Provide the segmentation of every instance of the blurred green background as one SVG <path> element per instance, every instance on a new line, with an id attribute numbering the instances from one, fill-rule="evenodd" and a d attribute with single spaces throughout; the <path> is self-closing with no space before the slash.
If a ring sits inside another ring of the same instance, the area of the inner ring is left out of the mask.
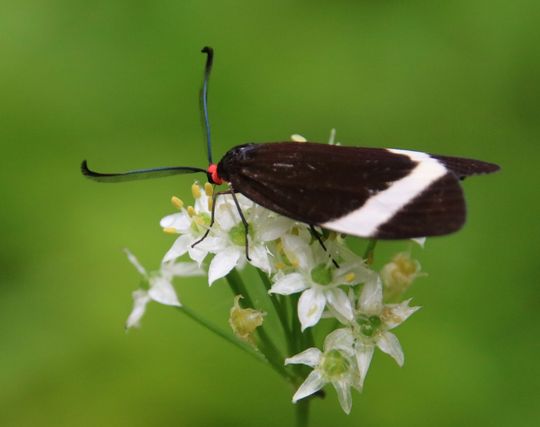
<path id="1" fill-rule="evenodd" d="M 430 277 L 418 281 L 411 293 L 424 308 L 397 331 L 406 353 L 406 366 L 400 370 L 387 356 L 377 353 L 362 394 L 355 394 L 352 415 L 344 416 L 332 391 L 312 404 L 313 426 L 413 426 L 498 425 L 537 426 L 540 421 L 539 256 L 540 55 L 538 50 L 540 9 L 538 1 L 261 1 L 132 1 L 0 0 L 0 203 L 0 426 L 254 426 L 293 425 L 292 390 L 272 372 L 170 308 L 151 304 L 141 329 L 125 334 L 123 327 L 139 277 L 121 251 L 128 246 L 147 267 L 155 267 L 174 239 L 160 231 L 158 219 L 173 211 L 168 200 L 172 194 L 190 199 L 191 176 L 109 186 L 92 183 L 80 176 L 79 162 L 86 157 L 94 168 L 107 171 L 162 165 L 205 165 L 197 97 L 205 58 L 198 52 L 206 43 L 217 49 L 210 96 L 215 158 L 239 142 L 283 140 L 298 132 L 315 141 L 326 141 L 331 127 L 337 128 L 337 139 L 349 145 L 405 148 L 484 159 L 502 164 L 502 173 L 465 181 L 470 219 L 459 234 L 430 240 L 424 251 L 414 250 Z M 225 326 L 232 297 L 224 282 L 209 290 L 204 279 L 179 281 L 177 288 L 183 302 Z M 378 263 L 406 244 L 380 245 Z"/>

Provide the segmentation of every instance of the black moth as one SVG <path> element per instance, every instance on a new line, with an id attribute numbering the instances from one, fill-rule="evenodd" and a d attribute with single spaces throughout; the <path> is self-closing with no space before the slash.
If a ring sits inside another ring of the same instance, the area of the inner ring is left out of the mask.
<path id="1" fill-rule="evenodd" d="M 240 145 L 229 150 L 217 164 L 212 163 L 207 104 L 207 89 L 213 58 L 213 49 L 206 47 L 201 51 L 207 54 L 205 76 L 201 93 L 202 112 L 206 129 L 209 166 L 207 169 L 192 167 L 169 167 L 138 170 L 122 173 L 104 174 L 91 171 L 83 160 L 82 173 L 89 178 L 101 182 L 117 182 L 198 172 L 206 173 L 210 184 L 228 183 L 230 190 L 214 195 L 231 194 L 236 202 L 235 193 L 239 193 L 262 206 L 282 215 L 311 225 L 352 235 L 375 239 L 400 239 L 448 234 L 460 229 L 465 222 L 466 212 L 464 197 L 459 181 L 471 175 L 490 173 L 500 170 L 498 165 L 476 160 L 435 155 L 405 150 L 352 147 L 306 142 L 278 142 Z M 239 212 L 247 228 L 247 224 Z"/>

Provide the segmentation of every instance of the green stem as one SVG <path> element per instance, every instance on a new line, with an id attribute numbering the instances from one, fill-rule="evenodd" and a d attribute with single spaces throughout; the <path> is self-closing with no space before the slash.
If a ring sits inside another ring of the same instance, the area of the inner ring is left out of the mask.
<path id="1" fill-rule="evenodd" d="M 292 354 L 293 348 L 292 337 L 291 332 L 289 328 L 286 308 L 282 305 L 280 300 L 278 300 L 276 295 L 269 295 L 269 299 L 270 299 L 277 314 L 284 332 L 287 348 L 290 354 Z M 267 291 L 271 289 L 271 283 L 267 275 L 262 270 L 256 269 Z"/>
<path id="2" fill-rule="evenodd" d="M 264 363 L 268 363 L 268 361 L 264 355 L 254 349 L 248 344 L 235 337 L 235 336 L 225 331 L 201 317 L 188 307 L 183 306 L 176 308 L 200 325 L 215 333 L 215 334 L 244 351 L 259 361 Z"/>
<path id="3" fill-rule="evenodd" d="M 303 335 L 305 336 L 305 347 L 313 347 L 315 346 L 315 342 L 313 334 L 312 328 L 308 328 L 304 331 Z"/>
<path id="4" fill-rule="evenodd" d="M 300 297 L 296 294 L 290 296 L 291 314 L 291 332 L 293 343 L 294 354 L 298 353 L 301 350 L 302 342 L 301 326 L 297 315 L 295 315 L 297 308 L 299 298 Z"/>
<path id="5" fill-rule="evenodd" d="M 243 299 L 247 306 L 254 308 L 256 307 L 248 292 L 244 284 L 241 276 L 237 270 L 233 268 L 226 277 L 226 279 L 232 291 L 235 295 L 242 295 Z"/>
<path id="6" fill-rule="evenodd" d="M 292 344 L 291 342 L 292 352 L 290 352 L 294 355 L 300 352 L 305 349 L 303 342 L 303 335 L 301 329 L 301 325 L 296 312 L 299 299 L 299 294 L 292 294 L 289 299 L 291 310 L 291 314 L 290 318 L 291 324 L 291 330 Z M 293 364 L 292 368 L 296 376 L 301 379 L 300 384 L 305 378 L 305 366 L 298 364 Z"/>
<path id="7" fill-rule="evenodd" d="M 311 400 L 310 398 L 306 398 L 299 401 L 295 404 L 296 420 L 296 427 L 307 427 L 309 422 L 309 405 Z"/>
<path id="8" fill-rule="evenodd" d="M 373 260 L 374 254 L 374 250 L 377 243 L 377 239 L 370 239 L 367 246 L 363 257 L 369 267 L 373 263 L 374 259 Z"/>

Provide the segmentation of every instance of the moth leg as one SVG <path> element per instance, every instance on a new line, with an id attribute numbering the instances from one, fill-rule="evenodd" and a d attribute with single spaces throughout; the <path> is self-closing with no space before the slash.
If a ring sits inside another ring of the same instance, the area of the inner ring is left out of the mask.
<path id="1" fill-rule="evenodd" d="M 251 261 L 251 258 L 249 256 L 249 248 L 248 250 L 249 243 L 248 239 L 249 233 L 249 226 L 247 221 L 245 218 L 241 209 L 238 201 L 233 190 L 231 190 L 230 193 L 231 194 L 238 211 L 240 217 L 244 226 L 245 232 L 245 251 L 246 257 L 248 261 Z"/>
<path id="2" fill-rule="evenodd" d="M 234 192 L 231 190 L 225 190 L 227 191 L 218 192 L 214 193 L 212 199 L 212 203 L 211 220 L 208 228 L 202 237 L 191 245 L 192 249 L 193 248 L 204 240 L 208 236 L 215 221 L 215 210 L 217 198 L 221 195 L 231 194 Z"/>
<path id="3" fill-rule="evenodd" d="M 324 251 L 328 253 L 328 251 L 321 237 L 321 233 L 318 232 L 314 226 L 310 224 L 311 225 L 309 225 L 312 236 L 316 239 Z M 339 268 L 339 265 L 335 259 L 329 254 L 330 258 L 331 258 L 332 262 L 336 268 Z"/>

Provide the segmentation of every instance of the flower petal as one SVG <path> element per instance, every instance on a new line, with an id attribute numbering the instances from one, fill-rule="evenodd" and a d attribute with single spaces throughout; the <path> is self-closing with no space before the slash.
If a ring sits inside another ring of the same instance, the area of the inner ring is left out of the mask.
<path id="1" fill-rule="evenodd" d="M 383 332 L 377 341 L 377 345 L 380 350 L 390 355 L 397 363 L 401 367 L 404 363 L 404 355 L 399 341 L 395 335 L 389 332 Z"/>
<path id="2" fill-rule="evenodd" d="M 163 228 L 172 228 L 179 232 L 184 232 L 189 229 L 191 224 L 191 220 L 187 212 L 183 211 L 178 213 L 177 213 L 166 216 L 160 220 L 160 226 Z"/>
<path id="3" fill-rule="evenodd" d="M 208 199 L 209 199 L 205 191 L 201 191 L 200 196 L 195 200 L 194 207 L 196 212 L 199 213 L 205 213 L 210 214 Z"/>
<path id="4" fill-rule="evenodd" d="M 333 331 L 327 335 L 324 341 L 324 350 L 327 351 L 334 349 L 338 349 L 351 357 L 354 353 L 353 344 L 354 346 L 354 337 L 351 329 L 347 328 L 341 328 Z"/>
<path id="5" fill-rule="evenodd" d="M 218 201 L 215 210 L 215 218 L 216 222 L 223 230 L 227 231 L 239 223 L 241 219 L 238 213 L 238 210 L 231 197 L 225 196 L 218 197 Z"/>
<path id="6" fill-rule="evenodd" d="M 133 292 L 132 296 L 134 303 L 133 308 L 127 320 L 125 325 L 126 329 L 140 326 L 140 320 L 143 316 L 146 310 L 146 306 L 151 299 L 147 291 L 140 289 Z"/>
<path id="7" fill-rule="evenodd" d="M 333 288 L 328 290 L 324 292 L 328 303 L 339 315 L 347 320 L 352 321 L 354 317 L 353 307 L 350 300 L 345 292 L 341 289 L 337 288 Z"/>
<path id="8" fill-rule="evenodd" d="M 208 275 L 209 285 L 211 285 L 217 280 L 227 275 L 237 264 L 239 260 L 241 253 L 241 249 L 231 248 L 229 250 L 216 254 L 212 260 L 209 267 Z"/>
<path id="9" fill-rule="evenodd" d="M 142 276 L 147 277 L 147 273 L 145 269 L 140 263 L 136 257 L 126 248 L 124 251 L 128 258 L 128 259 L 137 270 Z"/>
<path id="10" fill-rule="evenodd" d="M 302 364 L 307 365 L 311 367 L 315 367 L 319 364 L 321 359 L 322 353 L 319 349 L 313 347 L 305 350 L 304 351 L 293 356 L 285 359 L 285 364 Z"/>
<path id="11" fill-rule="evenodd" d="M 370 344 L 365 344 L 358 341 L 355 346 L 356 355 L 356 359 L 360 376 L 360 381 L 359 386 L 362 387 L 370 365 L 374 351 L 374 346 Z"/>
<path id="12" fill-rule="evenodd" d="M 310 373 L 306 379 L 299 388 L 294 395 L 292 400 L 294 404 L 299 400 L 312 394 L 320 390 L 325 384 L 323 376 L 318 370 L 315 370 Z"/>
<path id="13" fill-rule="evenodd" d="M 358 303 L 358 307 L 361 312 L 365 314 L 379 314 L 383 307 L 383 300 L 382 283 L 378 275 L 372 280 L 366 282 L 362 290 Z"/>
<path id="14" fill-rule="evenodd" d="M 299 267 L 302 271 L 310 271 L 314 266 L 311 248 L 305 240 L 298 236 L 287 234 L 281 238 L 283 245 L 283 249 L 287 257 L 292 264 Z"/>
<path id="15" fill-rule="evenodd" d="M 243 195 L 239 193 L 235 193 L 236 197 L 242 211 L 246 211 L 257 205 L 252 201 Z M 233 204 L 236 207 L 232 198 L 232 196 L 231 196 L 229 197 L 228 198 L 229 202 Z"/>
<path id="16" fill-rule="evenodd" d="M 272 269 L 270 261 L 266 247 L 262 245 L 253 245 L 249 247 L 250 264 L 269 274 L 271 273 Z"/>
<path id="17" fill-rule="evenodd" d="M 288 295 L 303 291 L 307 288 L 306 282 L 303 277 L 300 273 L 291 273 L 283 276 L 277 280 L 269 291 L 269 293 L 275 293 L 283 295 Z"/>
<path id="18" fill-rule="evenodd" d="M 300 297 L 298 304 L 298 316 L 301 323 L 301 327 L 302 331 L 318 323 L 326 304 L 326 299 L 323 293 L 317 289 L 313 288 L 304 291 Z"/>
<path id="19" fill-rule="evenodd" d="M 364 261 L 359 257 L 355 257 L 357 258 L 353 260 L 341 265 L 334 273 L 335 282 L 344 284 L 349 285 L 355 285 L 361 283 L 365 283 L 374 278 L 374 272 L 365 266 Z"/>
<path id="20" fill-rule="evenodd" d="M 409 305 L 411 298 L 398 304 L 393 304 L 385 306 L 383 310 L 383 316 L 385 324 L 388 329 L 392 329 L 396 327 L 405 321 L 405 320 L 422 307 L 418 306 L 410 307 Z"/>
<path id="21" fill-rule="evenodd" d="M 352 405 L 352 400 L 350 388 L 350 383 L 344 380 L 337 381 L 332 381 L 332 385 L 333 385 L 337 393 L 339 402 L 343 410 L 347 415 L 350 413 Z"/>
<path id="22" fill-rule="evenodd" d="M 170 281 L 163 277 L 158 276 L 150 279 L 150 288 L 148 294 L 152 300 L 160 303 L 165 305 L 176 306 L 181 306 L 173 286 Z"/>
<path id="23" fill-rule="evenodd" d="M 182 235 L 176 239 L 172 246 L 165 255 L 162 261 L 162 263 L 168 262 L 174 260 L 179 257 L 185 254 L 188 248 L 191 243 L 191 237 L 188 235 Z"/>
<path id="24" fill-rule="evenodd" d="M 210 235 L 209 235 L 194 247 L 191 249 L 200 250 L 206 253 L 210 252 L 215 254 L 227 248 L 229 244 L 228 238 L 226 238 L 222 235 L 218 236 L 213 236 L 212 234 L 217 231 L 215 227 L 212 227 Z M 201 239 L 199 237 L 197 240 Z"/>
<path id="25" fill-rule="evenodd" d="M 190 245 L 187 250 L 190 258 L 197 263 L 199 267 L 203 264 L 202 263 L 208 254 L 208 251 L 207 251 L 198 245 L 194 247 Z"/>
<path id="26" fill-rule="evenodd" d="M 419 237 L 415 238 L 411 238 L 410 240 L 416 243 L 421 247 L 424 248 L 426 240 L 426 237 Z"/>
<path id="27" fill-rule="evenodd" d="M 162 266 L 162 270 L 165 274 L 169 274 L 172 276 L 190 277 L 195 276 L 200 276 L 206 273 L 201 269 L 197 263 L 191 262 L 180 262 L 178 263 L 169 263 Z"/>
<path id="28" fill-rule="evenodd" d="M 274 217 L 269 217 L 265 220 L 261 222 L 261 218 L 258 218 L 259 220 L 256 234 L 258 239 L 264 242 L 272 241 L 277 239 L 282 236 L 294 225 L 294 221 L 288 218 L 279 215 Z"/>

